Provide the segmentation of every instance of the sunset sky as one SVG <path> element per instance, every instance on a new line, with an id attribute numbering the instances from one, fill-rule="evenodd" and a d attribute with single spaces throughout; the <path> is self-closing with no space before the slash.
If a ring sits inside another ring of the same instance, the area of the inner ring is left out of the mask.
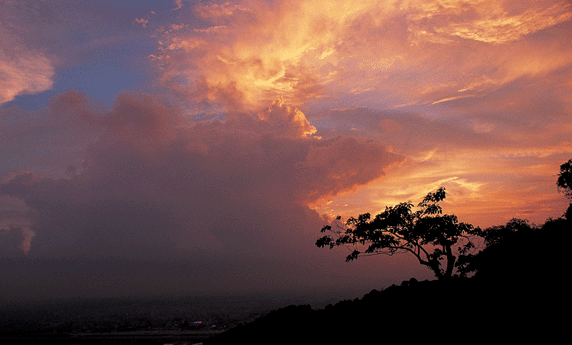
<path id="1" fill-rule="evenodd" d="M 427 193 L 444 186 L 448 194 L 443 210 L 479 227 L 498 226 L 517 216 L 538 224 L 563 214 L 569 202 L 555 187 L 559 166 L 572 157 L 572 2 L 568 0 L 464 0 L 340 1 L 257 0 L 243 1 L 147 0 L 0 0 L 0 268 L 0 301 L 31 300 L 68 297 L 300 291 L 334 291 L 379 288 L 411 278 L 432 278 L 431 272 L 405 256 L 365 258 L 345 264 L 346 251 L 315 248 L 320 228 L 334 217 L 378 212 L 401 201 L 418 202 Z"/>

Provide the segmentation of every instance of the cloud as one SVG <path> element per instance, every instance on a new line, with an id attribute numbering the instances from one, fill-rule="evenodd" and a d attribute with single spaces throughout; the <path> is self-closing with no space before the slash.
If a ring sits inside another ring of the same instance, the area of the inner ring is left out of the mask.
<path id="1" fill-rule="evenodd" d="M 461 220 L 483 227 L 505 223 L 512 217 L 522 217 L 538 223 L 550 217 L 558 217 L 565 211 L 568 200 L 557 192 L 554 177 L 560 165 L 572 155 L 568 101 L 559 95 L 562 86 L 557 77 L 549 77 L 550 85 L 529 84 L 529 80 L 522 80 L 481 99 L 459 100 L 440 104 L 441 117 L 433 117 L 408 111 L 381 111 L 363 108 L 333 110 L 312 120 L 322 137 L 350 134 L 382 141 L 407 158 L 405 162 L 394 169 L 388 169 L 383 181 L 371 184 L 351 194 L 333 197 L 316 208 L 319 212 L 334 215 L 354 216 L 360 213 L 381 211 L 387 206 L 407 200 L 419 200 L 429 191 L 445 186 L 449 194 L 444 211 L 460 216 Z M 506 106 L 514 101 L 514 105 Z"/>
<path id="2" fill-rule="evenodd" d="M 559 164 L 570 158 L 572 49 L 567 39 L 572 28 L 571 7 L 567 1 L 354 1 L 253 1 L 168 3 L 146 31 L 128 21 L 114 27 L 112 17 L 149 18 L 99 7 L 87 22 L 83 5 L 64 12 L 38 2 L 28 16 L 24 5 L 14 18 L 32 24 L 45 14 L 51 24 L 41 29 L 21 24 L 22 34 L 13 38 L 24 59 L 21 66 L 4 51 L 0 62 L 24 71 L 58 56 L 64 60 L 75 54 L 97 59 L 107 56 L 98 50 L 108 43 L 152 38 L 159 47 L 150 55 L 164 97 L 141 94 L 119 94 L 112 110 L 100 110 L 83 94 L 74 90 L 56 95 L 44 110 L 24 111 L 16 107 L 0 109 L 1 198 L 0 203 L 2 245 L 12 248 L 3 268 L 26 285 L 55 272 L 65 272 L 50 288 L 62 292 L 65 284 L 95 292 L 119 286 L 160 291 L 151 269 L 172 289 L 210 289 L 237 284 L 265 286 L 316 282 L 331 275 L 347 281 L 350 276 L 362 281 L 375 264 L 371 261 L 355 271 L 331 268 L 326 262 L 330 254 L 315 254 L 313 244 L 324 214 L 356 215 L 407 200 L 418 201 L 425 193 L 444 185 L 450 193 L 445 210 L 481 226 L 504 223 L 508 218 L 522 215 L 537 222 L 566 208 L 566 198 L 558 198 L 553 179 Z M 40 67 L 38 77 L 54 78 Z M 72 29 L 77 35 L 60 35 Z M 55 41 L 47 48 L 41 41 Z"/>
<path id="3" fill-rule="evenodd" d="M 4 21 L 0 25 L 0 39 L 3 43 L 0 49 L 0 105 L 12 100 L 17 96 L 25 94 L 32 94 L 41 92 L 49 89 L 52 87 L 55 71 L 53 62 L 41 51 L 33 48 L 25 44 L 19 36 L 18 24 L 9 25 L 10 20 Z M 0 4 L 0 10 L 9 10 L 9 4 Z"/>
<path id="4" fill-rule="evenodd" d="M 273 102 L 272 105 L 263 111 L 258 113 L 259 119 L 272 126 L 275 131 L 281 134 L 287 135 L 291 135 L 295 137 L 305 137 L 313 134 L 316 132 L 316 128 L 310 124 L 303 113 L 298 109 L 285 105 L 282 99 Z"/>
<path id="5" fill-rule="evenodd" d="M 0 109 L 0 153 L 3 157 L 0 169 L 0 178 L 14 172 L 30 169 L 32 167 L 41 167 L 35 172 L 41 176 L 62 176 L 68 166 L 73 165 L 79 168 L 83 159 L 83 152 L 88 145 L 96 140 L 101 131 L 97 111 L 93 110 L 86 96 L 76 91 L 69 91 L 52 97 L 47 108 L 35 111 L 24 111 L 16 107 Z"/>
<path id="6" fill-rule="evenodd" d="M 534 7 L 518 13 L 512 14 L 507 13 L 502 7 L 500 3 L 493 3 L 489 6 L 475 6 L 479 11 L 480 19 L 469 22 L 464 21 L 459 23 L 451 22 L 445 27 L 435 29 L 436 32 L 468 39 L 490 43 L 502 44 L 520 39 L 524 36 L 572 19 L 572 7 L 569 3 L 563 2 L 558 2 L 547 8 L 538 7 Z"/>
<path id="7" fill-rule="evenodd" d="M 337 134 L 367 137 L 391 146 L 408 159 L 390 179 L 357 191 L 354 197 L 338 196 L 331 205 L 346 210 L 345 204 L 353 204 L 351 215 L 369 210 L 366 205 L 383 206 L 419 196 L 398 192 L 400 188 L 425 193 L 443 183 L 450 185 L 452 194 L 466 197 L 465 203 L 489 200 L 487 205 L 479 203 L 479 216 L 470 219 L 480 224 L 505 221 L 501 218 L 487 219 L 493 200 L 501 200 L 502 190 L 520 200 L 533 199 L 511 190 L 506 172 L 526 171 L 521 178 L 514 177 L 513 185 L 525 186 L 535 179 L 539 181 L 534 202 L 546 202 L 554 192 L 549 178 L 540 179 L 534 169 L 522 170 L 523 166 L 535 166 L 549 177 L 555 165 L 569 155 L 570 115 L 570 72 L 572 48 L 562 40 L 572 28 L 572 9 L 566 1 L 545 1 L 529 4 L 507 1 L 401 1 L 397 2 L 337 1 L 242 2 L 226 3 L 226 12 L 218 5 L 194 8 L 200 14 L 203 8 L 217 9 L 216 15 L 203 15 L 205 30 L 166 32 L 162 37 L 163 85 L 173 89 L 184 99 L 194 104 L 192 112 L 256 111 L 278 97 L 306 112 L 318 135 L 328 139 Z M 540 220 L 561 207 L 559 199 L 553 206 L 530 212 L 528 216 Z M 515 214 L 523 204 L 510 206 L 505 202 L 497 204 L 494 214 Z M 366 106 L 360 110 L 337 116 L 325 109 L 355 107 Z M 382 111 L 383 116 L 368 114 L 367 108 Z M 485 163 L 498 168 L 499 174 L 487 167 Z M 379 198 L 384 192 L 392 198 Z M 504 163 L 493 163 L 490 156 Z M 234 10 L 239 4 L 246 10 Z"/>
<path id="8" fill-rule="evenodd" d="M 221 17 L 228 17 L 233 15 L 237 12 L 248 12 L 249 8 L 245 6 L 231 2 L 218 3 L 210 4 L 200 4 L 195 7 L 195 11 L 203 18 L 214 19 Z"/>
<path id="9" fill-rule="evenodd" d="M 175 11 L 179 10 L 184 6 L 183 4 L 183 0 L 174 0 L 174 3 L 175 7 L 171 10 Z"/>
<path id="10" fill-rule="evenodd" d="M 319 77 L 314 63 L 306 64 L 307 56 L 313 61 L 332 48 L 331 44 L 335 42 L 340 20 L 336 11 L 353 8 L 347 1 L 326 6 L 331 12 L 316 11 L 316 3 L 293 2 L 272 4 L 263 2 L 212 4 L 198 6 L 194 9 L 205 22 L 206 28 L 202 30 L 163 32 L 160 40 L 162 47 L 158 55 L 164 69 L 163 82 L 198 101 L 212 102 L 223 97 L 226 101 L 223 106 L 251 110 L 256 109 L 282 95 L 286 103 L 297 105 L 307 99 L 321 96 Z"/>
<path id="11" fill-rule="evenodd" d="M 545 1 L 530 7 L 517 5 L 511 2 L 458 0 L 454 1 L 412 1 L 396 2 L 338 1 L 334 3 L 325 1 L 294 1 L 269 3 L 256 1 L 203 4 L 193 9 L 205 21 L 203 29 L 169 31 L 160 33 L 162 47 L 157 55 L 164 67 L 162 82 L 193 101 L 225 109 L 256 109 L 280 96 L 288 103 L 299 106 L 312 101 L 318 103 L 329 102 L 341 107 L 348 94 L 373 107 L 392 107 L 407 103 L 428 104 L 449 100 L 482 96 L 523 76 L 549 73 L 570 63 L 570 47 L 560 44 L 559 36 L 566 32 L 572 17 L 572 9 L 568 3 L 560 1 Z M 546 34 L 551 29 L 561 34 Z M 539 53 L 550 49 L 551 55 Z M 526 52 L 515 59 L 516 52 Z M 534 39 L 545 34 L 545 39 Z"/>
<path id="12" fill-rule="evenodd" d="M 138 94 L 120 94 L 112 110 L 96 118 L 104 132 L 87 148 L 80 172 L 64 178 L 38 178 L 31 171 L 13 175 L 0 186 L 0 193 L 11 200 L 20 200 L 28 209 L 29 230 L 35 232 L 29 251 L 30 260 L 77 260 L 90 262 L 90 266 L 105 271 L 96 261 L 115 260 L 118 264 L 150 262 L 161 263 L 188 261 L 206 269 L 206 262 L 225 262 L 230 265 L 247 265 L 253 259 L 259 269 L 268 270 L 271 263 L 302 262 L 310 259 L 317 231 L 323 219 L 309 207 L 318 200 L 353 190 L 382 177 L 387 167 L 402 162 L 403 158 L 374 141 L 345 136 L 323 139 L 311 135 L 315 132 L 301 111 L 278 101 L 258 113 L 233 114 L 223 123 L 216 121 L 188 125 L 179 109 L 170 106 L 158 97 Z M 71 125 L 85 111 L 77 93 L 58 95 L 51 103 L 53 109 L 76 109 L 75 116 L 63 116 Z M 309 275 L 309 271 L 297 266 L 298 274 Z"/>
<path id="13" fill-rule="evenodd" d="M 149 20 L 144 18 L 135 18 L 135 22 L 139 24 L 144 28 L 146 28 L 148 23 L 149 23 Z"/>
<path id="14" fill-rule="evenodd" d="M 35 234 L 31 229 L 31 223 L 27 217 L 30 210 L 25 204 L 23 200 L 6 196 L 0 196 L 0 247 L 4 252 L 4 257 L 17 257 L 28 253 L 31 247 L 31 242 Z"/>

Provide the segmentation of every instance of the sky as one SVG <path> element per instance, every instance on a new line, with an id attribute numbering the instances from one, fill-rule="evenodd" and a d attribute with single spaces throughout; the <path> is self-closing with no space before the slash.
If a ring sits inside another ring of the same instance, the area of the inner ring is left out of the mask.
<path id="1" fill-rule="evenodd" d="M 567 0 L 526 1 L 466 0 L 336 1 L 314 0 L 177 1 L 123 0 L 117 1 L 0 0 L 0 234 L 0 301 L 44 300 L 74 297 L 148 296 L 260 292 L 337 291 L 380 288 L 409 278 L 430 279 L 432 273 L 407 256 L 365 258 L 346 264 L 346 251 L 319 249 L 314 245 L 322 227 L 338 215 L 347 217 L 366 212 L 374 214 L 402 201 L 418 202 L 429 192 L 446 187 L 445 213 L 456 214 L 460 221 L 483 227 L 503 224 L 516 216 L 540 225 L 548 218 L 562 216 L 569 202 L 555 185 L 560 165 L 572 158 L 572 3 Z"/>

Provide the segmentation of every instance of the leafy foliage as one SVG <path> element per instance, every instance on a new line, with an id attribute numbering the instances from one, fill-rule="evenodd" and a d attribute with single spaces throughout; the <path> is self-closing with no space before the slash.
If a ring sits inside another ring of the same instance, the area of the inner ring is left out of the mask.
<path id="1" fill-rule="evenodd" d="M 467 254 L 475 245 L 471 238 L 481 234 L 480 229 L 466 223 L 459 223 L 455 215 L 443 214 L 442 207 L 438 204 L 447 197 L 444 187 L 433 193 L 429 193 L 417 206 L 419 210 L 414 210 L 414 205 L 410 202 L 404 202 L 391 207 L 386 207 L 385 211 L 372 218 L 369 213 L 361 214 L 356 218 L 352 217 L 347 220 L 344 227 L 341 222 L 341 217 L 337 217 L 334 228 L 330 225 L 325 225 L 320 231 L 331 233 L 318 239 L 315 244 L 320 247 L 357 246 L 366 247 L 362 250 L 353 249 L 350 254 L 346 257 L 346 261 L 352 261 L 361 256 L 380 255 L 393 255 L 399 253 L 408 253 L 413 255 L 418 259 L 419 263 L 431 269 L 438 279 L 446 279 L 452 276 L 456 259 L 456 252 L 462 255 Z M 442 267 L 442 261 L 446 261 L 445 268 Z"/>
<path id="2" fill-rule="evenodd" d="M 515 269 L 510 261 L 513 260 L 525 260 L 521 255 L 517 254 L 518 250 L 524 248 L 523 241 L 526 240 L 528 246 L 531 238 L 536 238 L 538 229 L 536 226 L 532 225 L 526 220 L 513 218 L 504 225 L 488 227 L 480 232 L 484 240 L 485 248 L 476 254 L 461 255 L 457 262 L 458 273 L 462 276 L 466 276 L 472 273 L 476 273 L 478 275 L 489 274 L 494 271 L 506 275 L 509 266 L 514 273 Z"/>
<path id="3" fill-rule="evenodd" d="M 558 188 L 564 192 L 568 197 L 572 198 L 572 158 L 568 161 L 560 166 L 560 172 L 557 180 L 557 184 Z"/>
<path id="4" fill-rule="evenodd" d="M 475 255 L 469 255 L 458 258 L 458 271 L 462 276 L 474 272 L 474 277 L 483 281 L 495 282 L 501 285 L 524 285 L 533 286 L 551 281 L 567 271 L 569 245 L 572 235 L 572 221 L 562 217 L 548 220 L 542 225 L 534 225 L 525 220 L 513 218 L 504 225 L 489 227 L 483 231 L 486 247 Z"/>

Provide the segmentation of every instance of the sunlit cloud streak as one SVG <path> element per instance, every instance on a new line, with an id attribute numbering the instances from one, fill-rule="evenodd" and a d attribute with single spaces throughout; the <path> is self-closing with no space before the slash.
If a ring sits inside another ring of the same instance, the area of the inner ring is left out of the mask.
<path id="1" fill-rule="evenodd" d="M 0 105 L 12 100 L 17 96 L 22 94 L 39 93 L 52 87 L 55 71 L 53 61 L 42 51 L 29 46 L 25 41 L 21 33 L 26 31 L 26 28 L 21 25 L 13 14 L 12 2 L 4 2 L 0 4 L 0 10 L 3 18 L 0 22 L 0 40 L 2 43 L 0 47 Z"/>

